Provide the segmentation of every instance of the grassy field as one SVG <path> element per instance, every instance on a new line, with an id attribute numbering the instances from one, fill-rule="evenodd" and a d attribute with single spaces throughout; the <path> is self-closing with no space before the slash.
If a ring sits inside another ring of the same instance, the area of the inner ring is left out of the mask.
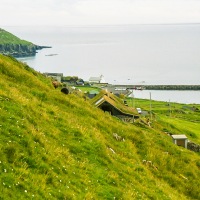
<path id="1" fill-rule="evenodd" d="M 194 104 L 182 104 L 165 102 L 140 99 L 134 99 L 135 103 L 135 107 L 139 107 L 143 110 L 146 110 L 149 114 L 150 112 L 150 108 L 151 106 L 152 118 L 152 122 L 156 126 L 162 125 L 162 130 L 166 131 L 172 134 L 186 134 L 189 139 L 190 140 L 200 144 L 200 132 L 199 134 L 200 126 L 200 105 Z M 128 97 L 128 102 L 131 107 L 132 105 L 132 99 Z M 151 117 L 150 113 L 149 115 L 145 117 L 151 118 Z"/>
<path id="2" fill-rule="evenodd" d="M 0 173 L 0 199 L 75 199 L 96 199 L 160 199 L 173 200 L 200 199 L 199 189 L 200 185 L 199 179 L 200 175 L 200 154 L 177 146 L 173 144 L 171 138 L 164 132 L 185 133 L 192 141 L 199 142 L 199 112 L 194 112 L 177 103 L 169 115 L 169 107 L 165 103 L 152 101 L 153 120 L 150 127 L 144 123 L 146 117 L 144 116 L 133 124 L 127 124 L 94 107 L 78 92 L 67 95 L 60 92 L 60 88 L 54 89 L 50 80 L 34 70 L 12 58 L 0 55 Z M 136 99 L 136 106 L 148 111 L 149 107 L 149 101 Z M 112 133 L 116 133 L 125 140 L 116 140 Z"/>
<path id="3" fill-rule="evenodd" d="M 85 93 L 93 91 L 99 92 L 102 90 L 98 87 L 90 86 L 76 86 L 78 85 L 74 86 L 79 89 L 83 92 L 85 92 L 83 93 L 87 92 Z"/>

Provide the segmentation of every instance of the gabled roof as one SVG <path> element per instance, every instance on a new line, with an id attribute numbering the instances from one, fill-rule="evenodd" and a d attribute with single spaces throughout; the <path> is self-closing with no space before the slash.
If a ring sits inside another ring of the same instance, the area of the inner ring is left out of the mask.
<path id="1" fill-rule="evenodd" d="M 97 90 L 91 90 L 90 89 L 89 94 L 99 94 L 99 91 Z"/>
<path id="2" fill-rule="evenodd" d="M 101 91 L 99 94 L 94 97 L 91 101 L 92 104 L 97 107 L 101 106 L 104 102 L 107 102 L 116 109 L 120 111 L 122 113 L 126 115 L 132 115 L 136 116 L 136 115 L 140 116 L 139 115 L 136 109 L 129 107 L 125 106 L 122 100 L 113 94 L 106 91 Z"/>
<path id="3" fill-rule="evenodd" d="M 172 135 L 170 136 L 174 139 L 187 139 L 186 135 Z"/>
<path id="4" fill-rule="evenodd" d="M 101 77 L 91 77 L 90 76 L 89 81 L 101 81 Z"/>

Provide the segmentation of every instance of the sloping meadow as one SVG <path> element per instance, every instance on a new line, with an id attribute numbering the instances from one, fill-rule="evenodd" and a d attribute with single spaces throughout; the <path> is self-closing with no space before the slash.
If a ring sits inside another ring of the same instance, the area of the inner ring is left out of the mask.
<path id="1" fill-rule="evenodd" d="M 19 62 L 13 58 L 0 55 L 0 173 L 0 199 L 174 199 L 199 199 L 200 158 L 198 154 L 172 144 L 171 139 L 159 130 L 146 126 L 139 121 L 134 124 L 127 124 L 94 107 L 79 94 L 72 94 L 66 95 L 60 92 L 60 88 L 54 89 L 50 80 L 32 69 L 25 64 Z"/>

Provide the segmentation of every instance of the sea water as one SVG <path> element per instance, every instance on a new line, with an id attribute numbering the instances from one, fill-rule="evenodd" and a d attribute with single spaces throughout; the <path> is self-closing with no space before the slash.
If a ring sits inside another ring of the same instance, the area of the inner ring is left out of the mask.
<path id="1" fill-rule="evenodd" d="M 77 76 L 87 81 L 91 77 L 95 77 L 103 75 L 106 82 L 116 84 L 195 84 L 200 84 L 200 24 L 178 24 L 174 25 L 134 25 L 112 26 L 87 26 L 77 27 L 78 26 L 58 27 L 1 27 L 21 38 L 32 42 L 37 45 L 52 46 L 52 48 L 39 51 L 34 57 L 22 58 L 18 59 L 25 62 L 36 70 L 42 72 L 51 72 L 62 73 L 66 76 Z M 190 95 L 191 100 L 193 95 Z"/>
<path id="2" fill-rule="evenodd" d="M 129 96 L 133 98 L 145 99 L 149 99 L 167 102 L 169 103 L 170 102 L 188 104 L 200 104 L 200 91 L 195 91 L 189 90 L 191 91 L 169 90 L 133 90 L 133 93 Z"/>

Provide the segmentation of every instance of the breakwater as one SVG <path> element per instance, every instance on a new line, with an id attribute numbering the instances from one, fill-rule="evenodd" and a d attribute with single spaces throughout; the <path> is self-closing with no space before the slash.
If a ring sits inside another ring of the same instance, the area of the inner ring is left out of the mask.
<path id="1" fill-rule="evenodd" d="M 143 90 L 200 90 L 200 85 L 113 85 L 113 87 L 117 88 L 126 89 L 124 88 L 128 89 Z"/>

